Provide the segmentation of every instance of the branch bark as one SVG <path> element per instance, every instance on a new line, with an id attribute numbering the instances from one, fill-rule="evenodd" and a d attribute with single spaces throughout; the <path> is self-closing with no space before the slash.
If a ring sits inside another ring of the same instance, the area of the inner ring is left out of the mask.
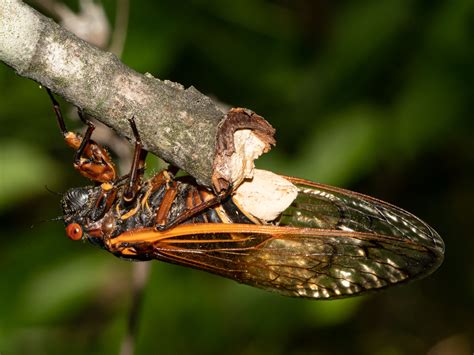
<path id="1" fill-rule="evenodd" d="M 239 184 L 243 178 L 252 176 L 253 160 L 275 143 L 273 139 L 274 129 L 261 117 L 248 110 L 232 108 L 228 113 L 223 112 L 207 97 L 193 87 L 185 88 L 179 84 L 158 79 L 149 74 L 142 75 L 123 64 L 115 55 L 101 50 L 78 38 L 49 19 L 18 0 L 1 0 L 0 5 L 0 60 L 14 69 L 20 75 L 34 80 L 50 89 L 130 140 L 133 136 L 127 118 L 134 116 L 145 149 L 159 156 L 168 162 L 188 172 L 201 184 L 219 191 L 231 184 Z M 250 132 L 242 138 L 235 133 Z M 238 139 L 244 139 L 239 148 Z"/>

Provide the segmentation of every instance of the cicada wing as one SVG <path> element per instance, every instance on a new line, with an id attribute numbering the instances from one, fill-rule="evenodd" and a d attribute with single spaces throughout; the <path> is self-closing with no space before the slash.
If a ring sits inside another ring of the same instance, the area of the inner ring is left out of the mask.
<path id="1" fill-rule="evenodd" d="M 442 263 L 444 252 L 444 242 L 435 230 L 414 215 L 386 202 L 358 193 L 293 177 L 284 177 L 298 187 L 298 195 L 289 208 L 282 215 L 281 224 L 291 226 L 336 230 L 359 233 L 369 233 L 389 237 L 393 237 L 425 247 L 431 250 L 435 256 L 434 269 Z"/>
<path id="2" fill-rule="evenodd" d="M 318 299 L 345 297 L 372 290 L 379 289 L 425 276 L 437 268 L 443 260 L 444 242 L 433 229 L 413 215 L 397 207 L 373 198 L 349 191 L 290 177 L 285 177 L 298 187 L 298 194 L 291 206 L 283 212 L 279 226 L 242 224 L 193 224 L 181 225 L 168 231 L 158 233 L 150 229 L 125 233 L 112 240 L 112 252 L 125 255 L 125 250 L 139 257 L 153 258 L 208 271 L 247 284 L 290 296 Z"/>
<path id="3" fill-rule="evenodd" d="M 145 252 L 157 259 L 203 270 L 238 281 L 242 283 L 290 296 L 317 299 L 323 299 L 345 297 L 372 290 L 380 289 L 422 276 L 436 264 L 436 256 L 431 249 L 402 238 L 381 236 L 375 234 L 305 228 L 246 225 L 247 224 L 196 224 L 176 227 L 167 235 L 150 230 L 141 232 L 132 238 L 126 233 L 115 241 L 116 245 L 133 246 L 139 252 Z"/>

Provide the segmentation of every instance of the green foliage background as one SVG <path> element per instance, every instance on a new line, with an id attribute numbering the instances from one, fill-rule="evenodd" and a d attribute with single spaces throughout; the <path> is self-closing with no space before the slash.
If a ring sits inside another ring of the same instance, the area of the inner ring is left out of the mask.
<path id="1" fill-rule="evenodd" d="M 135 0 L 131 3 L 129 31 L 122 61 L 138 71 L 190 85 L 231 105 L 251 108 L 271 122 L 277 130 L 278 147 L 257 162 L 259 167 L 356 190 L 401 206 L 429 222 L 446 241 L 446 260 L 438 271 L 426 279 L 374 295 L 332 302 L 315 302 L 285 298 L 201 272 L 154 262 L 140 314 L 136 354 L 357 354 L 380 355 L 425 354 L 471 354 L 474 336 L 474 237 L 473 233 L 474 169 L 474 4 L 473 0 L 429 1 L 414 0 L 314 1 L 213 0 L 173 1 Z M 47 191 L 44 186 L 60 193 L 71 187 L 88 184 L 72 169 L 72 153 L 61 140 L 46 94 L 33 82 L 15 75 L 11 69 L 0 64 L 0 274 L 0 354 L 118 354 L 131 304 L 131 265 L 89 245 L 69 241 L 60 222 L 40 222 L 60 215 L 59 197 Z M 103 1 L 111 19 L 115 10 L 115 1 Z"/>

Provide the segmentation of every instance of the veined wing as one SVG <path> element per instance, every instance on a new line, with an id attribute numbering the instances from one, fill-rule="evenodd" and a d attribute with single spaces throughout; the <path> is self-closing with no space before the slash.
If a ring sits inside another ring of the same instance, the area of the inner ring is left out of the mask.
<path id="1" fill-rule="evenodd" d="M 290 296 L 317 299 L 340 298 L 386 287 L 426 275 L 440 263 L 438 251 L 404 238 L 367 233 L 311 228 L 254 225 L 244 224 L 186 224 L 164 232 L 159 232 L 149 229 L 127 232 L 111 240 L 111 251 L 123 254 L 145 254 L 161 260 L 204 270 L 253 286 Z"/>
<path id="2" fill-rule="evenodd" d="M 347 190 L 292 177 L 284 177 L 298 187 L 298 196 L 289 208 L 282 215 L 281 224 L 291 226 L 336 230 L 348 232 L 377 234 L 381 236 L 392 237 L 423 246 L 433 251 L 437 256 L 437 266 L 442 262 L 444 251 L 444 242 L 434 229 L 414 215 L 400 208 L 377 199 Z"/>

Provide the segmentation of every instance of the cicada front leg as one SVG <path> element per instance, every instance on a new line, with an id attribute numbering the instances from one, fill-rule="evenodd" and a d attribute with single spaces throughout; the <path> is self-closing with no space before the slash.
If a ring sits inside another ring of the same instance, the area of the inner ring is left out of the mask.
<path id="1" fill-rule="evenodd" d="M 92 122 L 86 119 L 81 109 L 78 110 L 79 117 L 88 127 L 83 138 L 78 134 L 67 130 L 64 121 L 59 104 L 49 89 L 46 89 L 49 96 L 53 104 L 53 107 L 59 127 L 66 143 L 72 148 L 76 150 L 74 161 L 74 167 L 80 174 L 89 179 L 98 183 L 111 182 L 115 181 L 117 176 L 115 168 L 111 158 L 107 150 L 103 147 L 92 140 L 91 136 L 95 128 Z"/>

